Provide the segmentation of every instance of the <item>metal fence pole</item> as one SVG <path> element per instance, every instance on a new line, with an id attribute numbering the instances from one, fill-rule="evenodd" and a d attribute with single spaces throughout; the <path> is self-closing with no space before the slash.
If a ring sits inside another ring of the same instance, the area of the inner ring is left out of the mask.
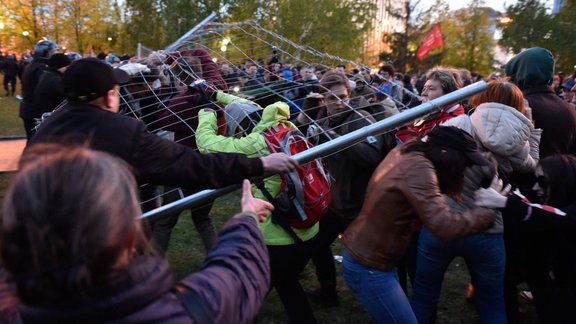
<path id="1" fill-rule="evenodd" d="M 192 35 L 199 29 L 205 25 L 211 22 L 216 18 L 217 14 L 213 11 L 210 15 L 201 22 L 191 29 L 177 40 L 173 43 L 167 47 L 165 49 L 166 52 L 170 52 L 175 50 L 188 38 Z"/>
<path id="2" fill-rule="evenodd" d="M 484 92 L 487 88 L 487 82 L 480 81 L 431 101 L 380 121 L 317 146 L 293 156 L 293 158 L 302 164 L 327 155 L 346 147 L 353 145 L 366 139 L 366 137 L 384 133 L 406 124 L 411 121 L 434 112 L 440 111 L 441 107 L 452 104 L 479 93 Z M 140 218 L 157 217 L 181 211 L 187 208 L 211 201 L 221 196 L 231 192 L 240 187 L 240 184 L 218 189 L 208 190 L 204 190 L 143 214 Z"/>

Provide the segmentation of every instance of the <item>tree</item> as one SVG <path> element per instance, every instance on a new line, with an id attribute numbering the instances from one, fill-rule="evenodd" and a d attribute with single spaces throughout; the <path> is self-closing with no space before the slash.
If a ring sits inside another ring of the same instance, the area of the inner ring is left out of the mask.
<path id="1" fill-rule="evenodd" d="M 575 70 L 574 65 L 576 62 L 576 42 L 574 42 L 574 26 L 576 26 L 576 17 L 574 14 L 576 11 L 576 0 L 565 0 L 562 9 L 555 19 L 556 25 L 555 31 L 553 37 L 553 44 L 550 45 L 553 52 L 556 56 L 557 60 L 557 71 L 564 71 L 571 73 Z"/>
<path id="2" fill-rule="evenodd" d="M 445 37 L 445 43 L 442 60 L 442 64 L 461 68 L 465 68 L 471 71 L 478 71 L 482 74 L 489 74 L 493 69 L 493 49 L 494 45 L 493 34 L 489 17 L 489 8 L 483 7 L 483 1 L 471 1 L 471 5 L 467 8 L 458 10 L 452 14 L 450 18 L 445 19 L 442 26 Z"/>
<path id="3" fill-rule="evenodd" d="M 277 33 L 298 44 L 310 46 L 320 51 L 347 58 L 360 58 L 362 51 L 363 39 L 362 35 L 369 29 L 376 12 L 376 7 L 371 1 L 355 0 L 319 0 L 315 1 L 301 0 L 277 0 L 271 1 L 251 0 L 229 2 L 229 21 L 242 21 L 248 19 L 256 20 L 260 25 Z M 260 55 L 264 53 L 255 53 Z"/>
<path id="4" fill-rule="evenodd" d="M 422 8 L 420 0 L 414 0 L 410 1 L 405 1 L 403 8 L 397 8 L 392 6 L 387 9 L 388 13 L 393 17 L 401 21 L 403 26 L 403 31 L 384 35 L 383 41 L 389 44 L 390 50 L 380 54 L 381 61 L 393 61 L 396 67 L 407 72 L 415 71 L 422 72 L 440 63 L 441 55 L 441 50 L 434 50 L 422 63 L 416 58 L 415 53 L 432 28 L 438 21 L 442 21 L 444 16 L 448 16 L 449 6 L 444 0 L 436 0 L 433 5 Z"/>
<path id="5" fill-rule="evenodd" d="M 548 48 L 553 45 L 552 36 L 556 27 L 553 16 L 548 13 L 545 5 L 538 0 L 519 0 L 517 3 L 507 8 L 507 15 L 512 21 L 507 24 L 501 24 L 502 34 L 499 44 L 507 50 L 517 53 L 523 49 L 537 46 Z"/>

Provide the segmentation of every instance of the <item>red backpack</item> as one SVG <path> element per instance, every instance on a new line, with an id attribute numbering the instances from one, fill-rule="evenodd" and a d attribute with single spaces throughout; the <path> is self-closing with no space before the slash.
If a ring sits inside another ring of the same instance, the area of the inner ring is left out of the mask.
<path id="1" fill-rule="evenodd" d="M 320 159 L 317 159 L 299 166 L 294 172 L 281 175 L 282 181 L 280 194 L 272 201 L 289 226 L 298 229 L 309 228 L 321 220 L 327 212 L 331 201 L 330 182 L 327 174 Z M 282 153 L 293 155 L 305 151 L 313 146 L 299 130 L 291 128 L 283 124 L 280 124 L 263 132 L 270 153 Z M 270 201 L 270 193 L 263 192 Z"/>

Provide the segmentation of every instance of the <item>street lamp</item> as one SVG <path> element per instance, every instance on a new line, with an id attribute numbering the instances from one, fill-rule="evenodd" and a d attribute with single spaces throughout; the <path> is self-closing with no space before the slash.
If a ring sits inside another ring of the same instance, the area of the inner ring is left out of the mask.
<path id="1" fill-rule="evenodd" d="M 513 19 L 507 16 L 503 17 L 501 17 L 499 21 L 501 24 L 506 25 L 510 24 L 513 20 Z"/>
<path id="2" fill-rule="evenodd" d="M 22 34 L 23 36 L 27 37 L 31 34 L 27 31 L 23 31 Z"/>
<path id="3" fill-rule="evenodd" d="M 108 37 L 107 39 L 108 41 L 112 41 L 112 37 Z"/>

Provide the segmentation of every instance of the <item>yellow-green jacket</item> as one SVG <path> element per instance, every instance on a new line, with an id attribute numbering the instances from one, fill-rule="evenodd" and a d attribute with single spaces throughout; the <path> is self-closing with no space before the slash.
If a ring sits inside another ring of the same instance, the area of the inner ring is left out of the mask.
<path id="1" fill-rule="evenodd" d="M 199 151 L 204 154 L 217 152 L 232 153 L 242 153 L 250 157 L 270 155 L 263 132 L 279 124 L 284 124 L 292 128 L 297 127 L 289 121 L 290 113 L 289 106 L 283 102 L 277 102 L 264 108 L 260 122 L 254 127 L 251 133 L 244 137 L 240 138 L 229 137 L 218 135 L 216 117 L 215 113 L 202 110 L 198 113 L 199 123 L 196 132 L 196 140 Z M 290 236 L 282 227 L 272 223 L 270 216 L 259 225 L 267 245 L 286 245 L 293 244 L 294 240 Z M 265 181 L 265 187 L 275 198 L 280 191 L 281 181 L 279 175 L 269 177 Z M 307 229 L 293 229 L 296 234 L 304 241 L 311 239 L 318 233 L 319 227 L 318 223 Z M 248 100 L 219 91 L 216 97 L 218 102 L 226 105 L 236 100 L 254 104 Z M 263 194 L 253 185 L 253 193 L 255 197 L 265 199 Z"/>

